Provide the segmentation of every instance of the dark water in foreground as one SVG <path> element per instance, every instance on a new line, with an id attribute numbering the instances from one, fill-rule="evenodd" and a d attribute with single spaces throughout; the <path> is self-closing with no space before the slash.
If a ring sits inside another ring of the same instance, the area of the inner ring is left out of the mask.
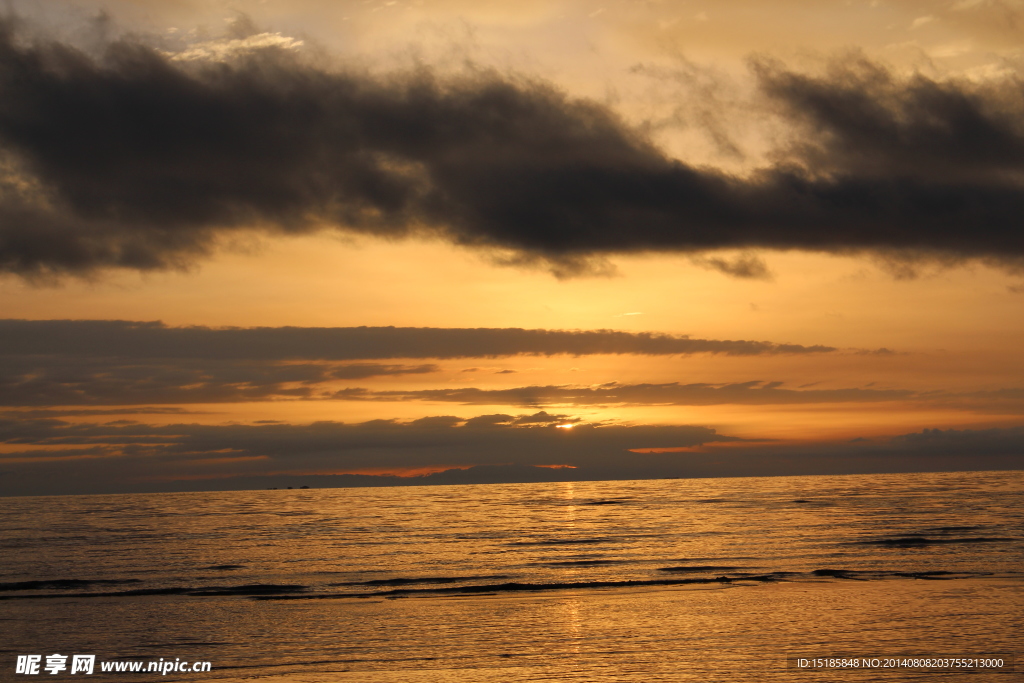
<path id="1" fill-rule="evenodd" d="M 23 498 L 4 499 L 0 538 L 0 680 L 77 680 L 65 672 L 33 676 L 14 673 L 18 654 L 87 653 L 106 660 L 211 661 L 211 673 L 136 674 L 95 672 L 94 680 L 206 680 L 288 674 L 295 681 L 471 681 L 540 680 L 607 681 L 914 680 L 1022 680 L 1023 660 L 1015 673 L 860 671 L 822 673 L 786 670 L 786 657 L 1024 654 L 1024 472 L 637 481 Z"/>

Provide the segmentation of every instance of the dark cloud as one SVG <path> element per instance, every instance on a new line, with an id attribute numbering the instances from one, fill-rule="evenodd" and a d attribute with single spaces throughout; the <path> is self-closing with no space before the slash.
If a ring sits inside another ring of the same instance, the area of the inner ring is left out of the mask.
<path id="1" fill-rule="evenodd" d="M 152 405 L 290 400 L 425 401 L 539 407 L 555 405 L 746 405 L 898 402 L 998 413 L 1024 409 L 1024 392 L 1014 387 L 980 391 L 925 391 L 865 386 L 830 389 L 814 388 L 816 382 L 791 388 L 776 380 L 723 383 L 608 383 L 594 386 L 537 385 L 495 389 L 473 387 L 375 390 L 337 383 L 364 379 L 440 373 L 443 368 L 433 363 L 408 364 L 357 361 L 396 358 L 457 358 L 568 354 L 676 355 L 702 353 L 741 355 L 802 354 L 836 352 L 832 347 L 694 339 L 668 335 L 606 331 L 565 331 L 474 328 L 249 328 L 167 327 L 157 322 L 0 320 L 0 407 L 109 405 L 113 406 Z M 887 349 L 871 353 L 892 354 Z"/>
<path id="2" fill-rule="evenodd" d="M 964 429 L 959 430 L 955 429 L 943 430 L 935 428 L 925 429 L 920 432 L 897 436 L 888 441 L 889 447 L 909 447 L 947 452 L 951 451 L 962 452 L 981 451 L 994 449 L 1009 452 L 1018 451 L 1024 439 L 1024 428 L 997 428 L 980 430 Z"/>
<path id="3" fill-rule="evenodd" d="M 607 331 L 561 331 L 557 330 L 359 327 L 355 328 L 239 328 L 169 327 L 157 322 L 0 320 L 0 406 L 181 404 L 331 398 L 338 387 L 326 387 L 325 383 L 378 377 L 436 373 L 442 369 L 434 363 L 413 364 L 361 362 L 397 358 L 443 359 L 566 354 L 628 354 L 669 355 L 703 353 L 754 355 L 826 353 L 837 351 L 833 348 L 753 341 L 704 340 L 672 335 Z"/>
<path id="4" fill-rule="evenodd" d="M 507 426 L 540 425 L 550 426 L 559 425 L 574 425 L 580 423 L 583 419 L 562 414 L 551 414 L 545 411 L 540 411 L 531 415 L 512 416 L 507 414 L 491 414 L 478 416 L 464 421 L 464 427 L 492 427 Z"/>
<path id="5" fill-rule="evenodd" d="M 740 278 L 749 279 L 772 280 L 773 278 L 767 264 L 761 257 L 749 253 L 730 260 L 719 257 L 693 257 L 692 261 L 696 264 L 710 269 L 717 270 L 727 275 Z"/>
<path id="6" fill-rule="evenodd" d="M 328 379 L 357 379 L 373 377 L 415 374 L 427 374 L 440 371 L 440 367 L 433 364 L 424 364 L 415 366 L 399 365 L 388 365 L 368 363 L 356 363 L 354 364 L 338 365 L 328 368 L 325 373 Z"/>
<path id="7" fill-rule="evenodd" d="M 805 444 L 742 441 L 698 426 L 575 425 L 572 429 L 559 429 L 553 415 L 489 415 L 467 421 L 453 416 L 439 416 L 407 423 L 385 420 L 349 425 L 343 423 L 223 425 L 76 424 L 56 419 L 0 419 L 0 442 L 7 446 L 0 460 L 0 495 L 176 490 L 224 490 L 278 486 L 369 486 L 689 477 L 757 476 L 1020 469 L 1024 427 L 981 430 L 928 430 L 887 439 Z M 419 478 L 341 474 L 347 471 L 434 467 L 448 470 Z"/>
<path id="8" fill-rule="evenodd" d="M 514 261 L 543 261 L 562 272 L 585 269 L 591 259 L 613 253 L 758 248 L 880 252 L 895 260 L 920 255 L 950 261 L 974 257 L 1019 265 L 1024 249 L 1018 218 L 1024 213 L 1022 103 L 1019 80 L 985 84 L 895 76 L 866 60 L 849 60 L 824 76 L 812 77 L 763 60 L 753 68 L 771 102 L 804 134 L 801 144 L 777 152 L 778 163 L 742 178 L 672 159 L 602 105 L 568 97 L 547 84 L 484 70 L 462 77 L 443 77 L 425 68 L 380 76 L 349 68 L 323 66 L 281 44 L 210 59 L 179 59 L 129 36 L 112 41 L 95 56 L 55 39 L 27 36 L 10 17 L 0 23 L 0 269 L 29 276 L 119 267 L 146 269 L 184 265 L 209 250 L 222 232 L 253 226 L 279 234 L 334 227 L 392 238 L 418 234 L 440 235 L 456 244 L 511 250 Z M 710 265 L 742 275 L 760 272 L 756 265 L 724 263 Z"/>
<path id="9" fill-rule="evenodd" d="M 578 331 L 508 328 L 421 328 L 365 327 L 329 328 L 270 327 L 248 328 L 168 327 L 158 322 L 67 320 L 0 320 L 0 356 L 117 357 L 123 359 L 156 359 L 259 360 L 291 361 L 298 360 L 376 360 L 396 358 L 444 359 L 505 356 L 570 354 L 574 355 L 615 354 L 670 355 L 704 353 L 742 355 L 822 353 L 837 351 L 833 347 L 736 340 L 709 340 L 654 333 L 634 333 L 606 330 Z M 370 368 L 381 366 L 348 366 Z"/>
<path id="10" fill-rule="evenodd" d="M 628 451 L 633 448 L 676 448 L 736 439 L 699 426 L 631 426 L 578 424 L 571 429 L 558 428 L 561 416 L 543 415 L 498 416 L 486 429 L 453 416 L 436 416 L 405 423 L 381 419 L 356 425 L 322 421 L 308 425 L 275 424 L 221 425 L 178 424 L 161 426 L 115 422 L 106 424 L 77 424 L 55 419 L 16 419 L 0 415 L 0 443 L 7 445 L 0 459 L 0 492 L 10 495 L 48 487 L 56 491 L 108 490 L 104 486 L 135 486 L 156 480 L 178 480 L 183 478 L 262 475 L 278 472 L 301 473 L 329 473 L 365 469 L 516 464 L 527 466 L 563 465 L 588 466 L 598 471 L 615 469 L 622 461 L 657 463 L 667 459 L 662 453 L 639 456 Z"/>
<path id="11" fill-rule="evenodd" d="M 1000 81 L 975 85 L 964 81 L 936 81 L 920 74 L 900 79 L 883 67 L 857 55 L 832 65 L 826 74 L 817 77 L 789 71 L 781 64 L 764 60 L 753 63 L 763 89 L 773 101 L 784 107 L 790 119 L 805 127 L 797 145 L 800 158 L 817 172 L 854 174 L 867 178 L 911 177 L 938 183 L 1000 183 L 1024 171 L 1024 91 L 1017 81 Z"/>
<path id="12" fill-rule="evenodd" d="M 329 381 L 438 372 L 439 367 L 432 364 L 411 366 L 365 363 L 343 364 L 287 363 L 198 359 L 130 360 L 115 358 L 0 355 L 0 406 L 186 404 L 254 401 L 280 399 L 314 399 L 323 397 L 323 390 L 316 386 Z"/>
<path id="13" fill-rule="evenodd" d="M 174 406 L 146 406 L 141 407 L 100 409 L 90 408 L 45 408 L 8 410 L 0 413 L 0 417 L 12 419 L 41 418 L 83 417 L 95 417 L 107 415 L 179 415 L 202 414 L 202 411 L 196 411 Z"/>
<path id="14" fill-rule="evenodd" d="M 531 415 L 521 416 L 515 420 L 514 424 L 522 425 L 527 424 L 542 424 L 546 425 L 557 424 L 570 424 L 582 421 L 577 418 L 571 418 L 565 415 L 554 415 L 544 411 L 540 411 Z"/>

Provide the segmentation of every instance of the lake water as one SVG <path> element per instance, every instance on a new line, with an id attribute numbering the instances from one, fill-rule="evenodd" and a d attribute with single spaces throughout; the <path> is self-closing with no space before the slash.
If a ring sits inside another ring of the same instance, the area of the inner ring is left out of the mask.
<path id="1" fill-rule="evenodd" d="M 0 680 L 73 679 L 69 670 L 34 675 L 15 672 L 18 655 L 95 654 L 97 680 L 202 680 L 267 678 L 282 681 L 765 681 L 1024 680 L 1019 668 L 969 672 L 890 670 L 805 671 L 786 667 L 789 657 L 976 657 L 1021 655 L 1024 634 L 1024 473 L 1018 472 L 957 473 L 635 481 L 17 498 L 4 499 L 0 536 Z M 210 661 L 210 672 L 100 672 L 100 662 Z"/>

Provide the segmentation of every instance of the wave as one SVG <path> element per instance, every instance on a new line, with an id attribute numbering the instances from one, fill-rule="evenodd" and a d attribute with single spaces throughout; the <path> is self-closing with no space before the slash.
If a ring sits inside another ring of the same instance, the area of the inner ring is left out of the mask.
<path id="1" fill-rule="evenodd" d="M 397 586 L 419 584 L 446 584 L 464 581 L 489 580 L 508 578 L 506 575 L 490 575 L 488 576 L 439 577 L 397 578 L 371 580 L 360 582 L 344 582 L 327 584 L 331 586 Z"/>
<path id="2" fill-rule="evenodd" d="M 0 583 L 0 591 L 45 590 L 67 590 L 84 588 L 95 585 L 110 585 L 140 583 L 139 579 L 57 579 L 53 580 L 38 580 L 4 583 Z"/>
<path id="3" fill-rule="evenodd" d="M 1012 542 L 1020 539 L 1008 537 L 963 537 L 955 538 L 943 537 L 939 538 L 915 535 L 911 536 L 892 538 L 873 539 L 853 542 L 857 545 L 873 545 L 887 547 L 920 547 L 932 545 L 957 544 Z"/>
<path id="4" fill-rule="evenodd" d="M 732 579 L 723 576 L 715 578 L 668 579 L 656 580 L 630 580 L 532 583 L 510 582 L 498 584 L 484 584 L 444 587 L 440 588 L 397 589 L 367 593 L 313 593 L 305 595 L 258 596 L 254 599 L 279 600 L 302 599 L 325 599 L 398 596 L 404 595 L 455 594 L 469 594 L 534 591 L 655 586 L 665 586 L 695 584 L 732 583 Z M 761 580 L 763 577 L 749 577 L 748 580 Z M 767 581 L 774 580 L 765 574 L 763 580 Z"/>
<path id="5" fill-rule="evenodd" d="M 891 571 L 852 570 L 838 569 L 819 569 L 810 573 L 814 576 L 851 580 L 859 580 L 863 581 L 893 577 L 912 578 L 926 580 L 946 580 L 979 576 L 991 575 L 990 573 L 974 572 L 959 572 L 940 570 L 913 572 Z"/>
<path id="6" fill-rule="evenodd" d="M 622 560 L 605 560 L 596 559 L 592 560 L 576 560 L 530 563 L 535 566 L 552 567 L 577 567 L 598 566 L 616 564 L 624 564 L 636 561 Z"/>
<path id="7" fill-rule="evenodd" d="M 729 572 L 733 572 L 743 567 L 712 565 L 695 565 L 693 566 L 686 566 L 666 567 L 658 568 L 658 571 L 679 573 L 688 572 L 712 572 L 716 571 Z"/>
<path id="8" fill-rule="evenodd" d="M 364 588 L 356 591 L 325 591 L 301 584 L 249 584 L 230 586 L 181 586 L 108 591 L 41 593 L 25 593 L 0 596 L 0 600 L 23 600 L 61 598 L 126 598 L 147 596 L 240 597 L 258 600 L 302 600 L 410 597 L 414 596 L 475 595 L 521 592 L 543 592 L 569 590 L 658 587 L 697 585 L 737 586 L 776 582 L 837 580 L 858 580 L 862 581 L 895 579 L 947 580 L 993 576 L 993 572 L 932 570 L 928 571 L 882 571 L 820 568 L 810 572 L 778 571 L 755 573 L 731 571 L 737 569 L 713 565 L 658 568 L 661 572 L 724 572 L 718 576 L 645 579 L 531 583 L 514 581 L 494 583 L 493 579 L 504 579 L 504 575 L 396 578 L 356 582 L 326 584 L 332 587 Z M 22 582 L 13 585 L 54 583 L 53 582 Z M 461 583 L 461 581 L 493 581 L 486 583 Z"/>
<path id="9" fill-rule="evenodd" d="M 116 597 L 156 596 L 167 595 L 202 596 L 239 596 L 246 597 L 260 595 L 294 593 L 309 590 L 309 586 L 297 584 L 248 584 L 235 586 L 184 586 L 157 588 L 144 588 L 121 591 L 99 591 L 70 593 L 11 595 L 0 596 L 0 600 L 25 599 Z"/>
<path id="10" fill-rule="evenodd" d="M 371 592 L 331 593 L 312 593 L 296 595 L 278 595 L 252 596 L 256 600 L 310 600 L 367 598 L 371 597 L 386 598 L 425 596 L 496 594 L 518 592 L 542 592 L 587 589 L 660 587 L 695 585 L 724 585 L 734 586 L 787 581 L 833 579 L 877 580 L 900 578 L 935 580 L 948 580 L 992 576 L 992 572 L 964 572 L 942 571 L 906 572 L 894 571 L 866 571 L 835 569 L 820 569 L 808 573 L 781 571 L 760 574 L 734 573 L 707 578 L 699 577 L 666 579 L 528 583 L 520 582 L 450 586 L 435 588 L 401 588 Z"/>
<path id="11" fill-rule="evenodd" d="M 510 546 L 547 546 L 570 545 L 583 545 L 619 542 L 619 539 L 607 538 L 590 538 L 586 539 L 545 539 L 525 541 L 517 541 L 509 543 Z"/>

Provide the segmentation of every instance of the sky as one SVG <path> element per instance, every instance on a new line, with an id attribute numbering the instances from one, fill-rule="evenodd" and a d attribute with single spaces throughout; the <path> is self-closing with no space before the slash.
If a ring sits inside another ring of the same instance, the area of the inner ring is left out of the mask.
<path id="1" fill-rule="evenodd" d="M 0 496 L 559 480 L 1021 469 L 1024 444 L 1024 0 L 663 1 L 324 0 L 54 0 L 8 3 L 0 28 Z"/>

